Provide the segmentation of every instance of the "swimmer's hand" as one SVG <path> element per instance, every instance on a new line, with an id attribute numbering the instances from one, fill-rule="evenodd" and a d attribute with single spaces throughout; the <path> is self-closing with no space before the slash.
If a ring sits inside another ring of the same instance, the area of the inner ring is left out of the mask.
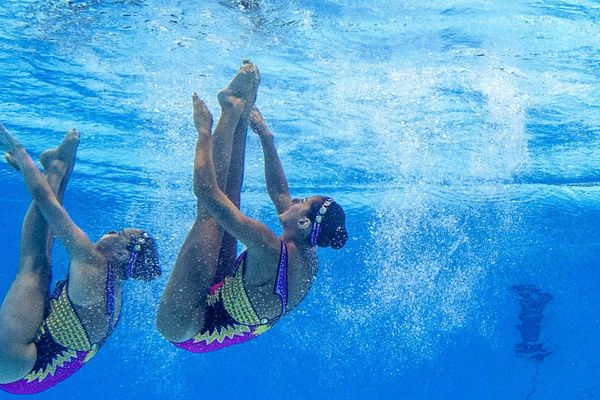
<path id="1" fill-rule="evenodd" d="M 20 171 L 20 167 L 19 167 L 13 154 L 9 152 L 5 152 L 4 155 L 4 160 L 10 167 L 16 171 Z"/>
<path id="2" fill-rule="evenodd" d="M 19 147 L 21 147 L 20 143 L 15 139 L 0 121 L 0 151 L 5 152 L 12 152 Z"/>
<path id="3" fill-rule="evenodd" d="M 261 138 L 265 138 L 272 137 L 272 135 L 267 126 L 262 115 L 256 106 L 253 106 L 250 115 L 250 125 L 252 130 Z"/>

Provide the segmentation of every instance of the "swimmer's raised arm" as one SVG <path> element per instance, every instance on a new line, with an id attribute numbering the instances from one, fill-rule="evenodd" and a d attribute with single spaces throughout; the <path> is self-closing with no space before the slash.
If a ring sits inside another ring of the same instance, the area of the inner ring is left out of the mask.
<path id="1" fill-rule="evenodd" d="M 198 201 L 202 203 L 225 230 L 241 241 L 250 249 L 261 249 L 263 253 L 268 255 L 279 254 L 281 242 L 273 232 L 264 224 L 244 215 L 222 191 L 218 185 L 213 159 L 213 137 L 211 133 L 212 123 L 212 116 L 205 104 L 194 92 L 193 99 L 193 115 L 198 136 L 196 154 L 194 165 L 195 170 L 194 191 Z"/>
<path id="2" fill-rule="evenodd" d="M 276 208 L 278 214 L 281 214 L 290 208 L 292 201 L 289 191 L 288 182 L 276 149 L 273 135 L 268 128 L 261 113 L 255 105 L 251 111 L 250 120 L 250 124 L 253 131 L 258 134 L 263 149 L 265 169 L 265 178 L 269 195 Z"/>
<path id="3" fill-rule="evenodd" d="M 87 259 L 95 253 L 94 246 L 87 236 L 72 220 L 55 196 L 46 179 L 39 170 L 25 149 L 10 133 L 0 122 L 0 151 L 9 152 L 22 173 L 25 183 L 33 199 L 53 231 L 64 243 L 72 259 Z M 74 141 L 78 139 L 79 133 L 73 129 L 69 134 L 73 136 Z"/>

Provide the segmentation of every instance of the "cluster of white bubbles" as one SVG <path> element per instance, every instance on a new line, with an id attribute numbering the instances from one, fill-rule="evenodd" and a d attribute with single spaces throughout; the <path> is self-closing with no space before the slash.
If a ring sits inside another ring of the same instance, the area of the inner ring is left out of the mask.
<path id="1" fill-rule="evenodd" d="M 524 124 L 529 98 L 518 89 L 519 74 L 492 66 L 472 68 L 446 66 L 418 68 L 377 65 L 377 70 L 353 64 L 340 74 L 345 77 L 332 88 L 331 97 L 335 108 L 349 114 L 339 119 L 339 130 L 358 138 L 368 135 L 371 143 L 364 157 L 374 170 L 384 174 L 386 181 L 372 198 L 373 218 L 369 223 L 369 237 L 358 238 L 364 245 L 359 256 L 367 266 L 368 283 L 352 286 L 341 295 L 338 290 L 329 290 L 323 308 L 333 308 L 337 335 L 319 337 L 322 347 L 336 348 L 339 354 L 341 341 L 353 352 L 362 349 L 364 355 L 380 358 L 382 353 L 395 358 L 394 367 L 401 368 L 402 362 L 428 359 L 439 353 L 441 345 L 466 328 L 487 336 L 493 333 L 495 322 L 484 310 L 491 293 L 482 293 L 499 257 L 499 237 L 517 229 L 513 205 L 505 192 L 514 175 L 522 170 L 529 160 Z M 333 276 L 326 284 L 339 287 Z"/>

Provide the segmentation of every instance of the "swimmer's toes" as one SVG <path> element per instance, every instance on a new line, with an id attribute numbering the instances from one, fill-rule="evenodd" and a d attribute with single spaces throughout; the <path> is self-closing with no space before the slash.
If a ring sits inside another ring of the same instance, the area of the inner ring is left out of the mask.
<path id="1" fill-rule="evenodd" d="M 63 140 L 65 142 L 73 142 L 78 143 L 80 139 L 80 132 L 73 128 L 74 129 L 70 129 Z"/>
<path id="2" fill-rule="evenodd" d="M 61 143 L 57 148 L 44 151 L 39 158 L 40 162 L 45 169 L 50 168 L 54 161 L 61 162 L 68 165 L 73 163 L 80 140 L 80 136 L 79 132 L 72 128 L 65 136 Z"/>
<path id="3" fill-rule="evenodd" d="M 256 89 L 257 83 L 259 81 L 258 70 L 251 62 L 245 63 L 240 68 L 237 74 L 229 84 L 229 85 L 220 91 L 218 98 L 220 103 L 223 100 L 227 100 L 227 98 L 232 96 L 246 101 L 252 98 Z"/>
<path id="4" fill-rule="evenodd" d="M 256 130 L 263 125 L 263 119 L 261 114 L 257 107 L 253 105 L 250 112 L 249 119 L 252 130 Z"/>
<path id="5" fill-rule="evenodd" d="M 59 156 L 61 156 L 65 161 L 69 161 L 73 158 L 79 144 L 80 140 L 80 134 L 76 129 L 71 129 L 65 136 L 58 148 Z"/>

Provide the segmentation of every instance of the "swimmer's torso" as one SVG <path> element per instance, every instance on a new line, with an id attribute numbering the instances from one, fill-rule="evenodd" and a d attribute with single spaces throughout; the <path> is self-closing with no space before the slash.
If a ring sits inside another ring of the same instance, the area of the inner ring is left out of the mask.
<path id="1" fill-rule="evenodd" d="M 256 259 L 252 257 L 252 253 L 248 252 L 246 259 L 244 275 L 243 279 L 249 299 L 258 315 L 272 320 L 280 316 L 282 308 L 280 296 L 274 293 L 278 271 L 277 261 L 269 264 L 269 277 L 265 280 L 264 271 L 259 271 L 266 266 L 258 264 Z M 287 311 L 293 309 L 304 299 L 316 277 L 317 263 L 316 253 L 312 250 L 303 254 L 293 245 L 287 244 L 287 280 L 288 288 Z"/>

